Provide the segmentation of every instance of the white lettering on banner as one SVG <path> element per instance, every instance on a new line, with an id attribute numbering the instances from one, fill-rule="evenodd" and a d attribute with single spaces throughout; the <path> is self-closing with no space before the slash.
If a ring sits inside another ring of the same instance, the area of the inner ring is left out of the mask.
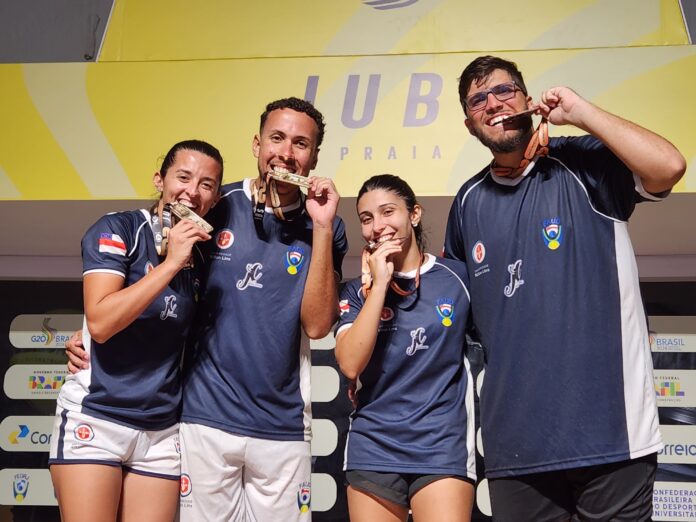
<path id="1" fill-rule="evenodd" d="M 653 495 L 653 520 L 658 521 L 669 521 L 673 520 L 696 521 L 696 483 L 682 482 L 656 482 L 654 486 Z"/>
<path id="2" fill-rule="evenodd" d="M 57 504 L 51 479 L 50 473 L 48 469 L 28 469 L 8 468 L 6 469 L 0 469 L 0 505 L 56 506 Z"/>

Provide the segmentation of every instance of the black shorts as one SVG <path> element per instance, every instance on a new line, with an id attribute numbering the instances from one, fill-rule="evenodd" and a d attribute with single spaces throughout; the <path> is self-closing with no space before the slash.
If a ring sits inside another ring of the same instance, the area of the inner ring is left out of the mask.
<path id="1" fill-rule="evenodd" d="M 637 522 L 650 520 L 652 515 L 653 488 L 657 466 L 657 454 L 653 454 L 637 459 L 593 466 L 489 480 L 489 488 L 494 522 L 515 522 L 596 521 L 616 521 Z"/>
<path id="2" fill-rule="evenodd" d="M 411 474 L 387 472 L 380 472 L 361 470 L 351 470 L 346 472 L 346 482 L 355 489 L 372 494 L 402 506 L 409 507 L 411 499 L 419 490 L 436 481 L 445 478 L 455 478 L 474 484 L 472 480 L 466 477 L 452 474 Z"/>

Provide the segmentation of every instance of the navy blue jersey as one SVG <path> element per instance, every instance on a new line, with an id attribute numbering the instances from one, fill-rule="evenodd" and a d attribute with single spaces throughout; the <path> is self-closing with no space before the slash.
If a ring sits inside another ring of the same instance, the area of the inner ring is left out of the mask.
<path id="1" fill-rule="evenodd" d="M 429 255 L 421 268 L 420 287 L 414 295 L 402 297 L 390 290 L 387 294 L 373 353 L 368 364 L 359 378 L 357 397 L 358 405 L 352 415 L 346 450 L 345 469 L 427 474 L 458 474 L 475 480 L 473 389 L 468 362 L 465 357 L 465 332 L 469 309 L 466 268 L 465 264 Z M 360 279 L 348 283 L 342 291 L 340 305 L 341 314 L 336 334 L 352 325 L 364 303 Z M 403 289 L 413 284 L 414 272 L 407 274 L 397 274 L 395 278 Z"/>
<path id="2" fill-rule="evenodd" d="M 311 406 L 310 397 L 310 349 L 300 350 L 301 323 L 300 309 L 312 252 L 312 221 L 300 205 L 283 210 L 289 221 L 280 221 L 270 212 L 265 213 L 262 231 L 257 231 L 253 220 L 249 180 L 224 186 L 222 197 L 209 217 L 216 230 L 207 252 L 209 264 L 196 335 L 196 353 L 186 380 L 182 420 L 217 428 L 235 434 L 275 440 L 308 440 L 310 436 Z M 339 271 L 347 246 L 343 222 L 337 217 L 334 222 L 334 267 Z"/>
<path id="3" fill-rule="evenodd" d="M 481 398 L 481 421 L 487 475 L 492 478 L 601 464 L 634 458 L 658 451 L 661 446 L 653 386 L 651 357 L 635 259 L 626 222 L 638 201 L 660 199 L 644 191 L 639 179 L 602 143 L 590 136 L 551 139 L 549 157 L 538 158 L 518 179 L 496 178 L 487 168 L 463 185 L 456 196 L 449 217 L 445 243 L 446 256 L 466 261 L 471 280 L 472 317 L 486 350 L 487 364 Z"/>
<path id="4" fill-rule="evenodd" d="M 194 248 L 195 269 L 182 269 L 164 290 L 135 321 L 104 343 L 99 343 L 90 337 L 86 324 L 83 328 L 83 343 L 90 356 L 90 368 L 75 375 L 68 375 L 59 395 L 58 404 L 68 410 L 79 411 L 138 429 L 163 429 L 176 423 L 179 417 L 181 394 L 180 361 L 188 332 L 193 320 L 199 285 L 196 273 L 203 262 L 200 252 Z M 83 274 L 109 273 L 124 277 L 124 287 L 132 286 L 160 263 L 156 250 L 148 210 L 139 210 L 109 214 L 103 217 L 87 231 L 82 241 Z"/>

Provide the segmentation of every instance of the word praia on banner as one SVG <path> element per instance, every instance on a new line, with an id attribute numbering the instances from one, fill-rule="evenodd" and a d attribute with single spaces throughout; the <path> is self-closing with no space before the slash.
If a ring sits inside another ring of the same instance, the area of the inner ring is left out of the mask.
<path id="1" fill-rule="evenodd" d="M 364 160 L 383 159 L 391 160 L 406 159 L 429 159 L 438 160 L 442 158 L 440 147 L 436 145 L 432 147 L 421 147 L 414 145 L 410 146 L 393 146 L 379 148 L 370 146 L 365 146 L 354 151 L 359 156 Z M 349 156 L 354 157 L 351 153 L 351 149 L 346 146 L 341 146 L 339 154 L 342 161 Z"/>

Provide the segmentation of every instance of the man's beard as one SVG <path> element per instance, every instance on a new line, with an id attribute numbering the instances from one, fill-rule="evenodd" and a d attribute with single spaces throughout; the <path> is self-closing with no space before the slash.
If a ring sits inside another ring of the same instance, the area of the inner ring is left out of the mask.
<path id="1" fill-rule="evenodd" d="M 472 134 L 485 146 L 495 153 L 510 153 L 525 147 L 533 134 L 533 129 L 531 117 L 524 118 L 519 122 L 523 125 L 512 132 L 508 131 L 503 138 L 493 138 L 485 134 L 481 129 L 473 128 Z"/>

